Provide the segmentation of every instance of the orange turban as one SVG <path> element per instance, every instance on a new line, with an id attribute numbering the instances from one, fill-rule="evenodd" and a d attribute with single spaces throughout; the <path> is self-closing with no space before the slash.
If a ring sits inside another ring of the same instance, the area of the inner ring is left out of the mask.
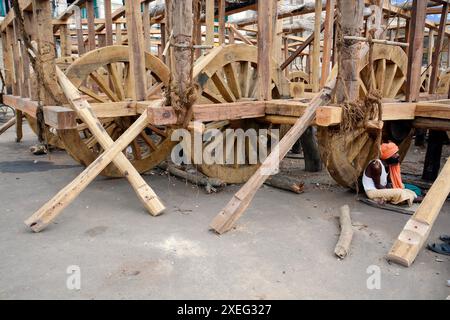
<path id="1" fill-rule="evenodd" d="M 388 142 L 390 143 L 385 143 L 381 145 L 381 160 L 385 160 L 390 158 L 394 155 L 399 151 L 399 147 L 394 143 L 392 142 Z"/>

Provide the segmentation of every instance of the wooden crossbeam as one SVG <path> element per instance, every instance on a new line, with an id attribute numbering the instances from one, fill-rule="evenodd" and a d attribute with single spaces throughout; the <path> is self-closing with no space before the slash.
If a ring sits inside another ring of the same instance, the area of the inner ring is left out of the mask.
<path id="1" fill-rule="evenodd" d="M 79 193 L 112 161 L 128 180 L 146 209 L 153 215 L 159 215 L 166 209 L 158 197 L 133 166 L 122 152 L 148 124 L 146 111 L 115 143 L 103 127 L 99 120 L 95 116 L 88 102 L 82 98 L 77 89 L 58 67 L 56 68 L 58 80 L 60 85 L 72 107 L 88 127 L 99 143 L 106 151 L 102 156 L 98 158 L 76 179 L 28 219 L 24 223 L 37 233 L 49 225 L 62 211 L 66 207 L 76 198 Z M 154 103 L 162 104 L 162 100 Z"/>

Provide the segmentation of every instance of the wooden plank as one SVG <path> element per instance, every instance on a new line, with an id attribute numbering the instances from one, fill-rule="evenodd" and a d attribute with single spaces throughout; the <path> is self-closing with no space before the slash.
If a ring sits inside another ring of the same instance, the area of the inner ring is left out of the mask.
<path id="1" fill-rule="evenodd" d="M 322 70 L 321 79 L 320 83 L 322 88 L 324 86 L 328 78 L 331 68 L 331 58 L 333 43 L 334 32 L 333 28 L 334 26 L 334 22 L 335 0 L 327 0 L 326 9 L 326 16 L 324 26 L 324 40 L 322 62 Z"/>
<path id="2" fill-rule="evenodd" d="M 19 96 L 9 95 L 4 95 L 3 97 L 3 101 L 5 104 L 10 106 L 17 110 L 19 110 L 25 113 L 26 113 L 32 117 L 36 118 L 36 113 L 38 105 L 37 101 L 33 101 L 28 98 L 23 98 Z"/>
<path id="3" fill-rule="evenodd" d="M 450 157 L 441 172 L 416 212 L 413 216 L 407 223 L 403 230 L 398 237 L 387 256 L 387 259 L 407 267 L 411 266 L 426 241 L 437 218 L 450 192 L 450 183 L 448 183 L 450 176 Z"/>
<path id="4" fill-rule="evenodd" d="M 83 120 L 102 147 L 106 150 L 104 154 L 98 158 L 80 175 L 71 183 L 25 221 L 25 224 L 35 232 L 39 232 L 48 226 L 62 211 L 66 207 L 74 200 L 101 171 L 112 161 L 128 180 L 137 194 L 139 199 L 148 211 L 154 215 L 159 215 L 166 209 L 158 197 L 136 170 L 123 153 L 121 152 L 147 126 L 147 115 L 145 112 L 115 143 L 111 138 L 98 120 L 93 114 L 88 102 L 81 97 L 76 88 L 58 67 L 57 72 L 58 80 L 73 109 L 77 112 L 78 116 Z M 154 103 L 161 105 L 162 101 L 159 101 Z"/>
<path id="5" fill-rule="evenodd" d="M 215 29 L 214 24 L 215 4 L 215 0 L 206 0 L 206 38 L 205 45 L 214 45 L 214 31 Z"/>
<path id="6" fill-rule="evenodd" d="M 113 29 L 112 24 L 113 26 L 112 17 L 112 11 L 111 0 L 104 0 L 105 20 L 106 41 L 107 46 L 113 45 Z"/>
<path id="7" fill-rule="evenodd" d="M 45 123 L 49 126 L 58 130 L 77 129 L 77 116 L 76 112 L 68 108 L 63 107 L 59 106 L 46 106 L 43 108 Z"/>
<path id="8" fill-rule="evenodd" d="M 430 83 L 429 93 L 432 94 L 436 92 L 438 80 L 438 76 L 440 71 L 439 65 L 440 67 L 441 55 L 443 48 L 445 35 L 445 31 L 447 26 L 447 20 L 449 5 L 448 3 L 445 3 L 442 8 L 442 12 L 441 17 L 439 28 L 437 41 L 435 45 L 435 49 L 433 54 L 431 76 L 429 81 Z M 431 54 L 430 52 L 427 54 Z"/>
<path id="9" fill-rule="evenodd" d="M 431 103 L 425 102 L 420 102 L 418 103 L 417 103 L 415 115 L 418 117 L 432 118 L 443 119 L 450 119 L 450 105 L 446 104 Z"/>
<path id="10" fill-rule="evenodd" d="M 143 23 L 144 43 L 144 50 L 150 52 L 151 52 L 151 37 L 150 10 L 150 3 L 145 3 L 145 2 L 142 4 L 143 8 Z"/>
<path id="11" fill-rule="evenodd" d="M 74 15 L 76 31 L 77 39 L 78 53 L 81 57 L 86 51 L 84 43 L 84 39 L 82 26 L 81 15 L 81 11 L 79 7 L 75 5 L 74 10 Z"/>
<path id="12" fill-rule="evenodd" d="M 95 19 L 95 15 L 94 0 L 87 0 L 86 5 L 88 24 L 88 45 L 89 51 L 95 50 L 96 46 L 96 40 Z"/>
<path id="13" fill-rule="evenodd" d="M 147 81 L 145 65 L 144 43 L 141 10 L 140 3 L 133 1 L 126 1 L 126 13 L 128 37 L 128 42 L 131 73 L 132 87 L 134 87 L 134 94 L 131 98 L 135 100 L 146 100 L 146 95 Z"/>
<path id="14" fill-rule="evenodd" d="M 226 1 L 224 0 L 218 0 L 218 4 L 219 22 L 219 44 L 224 44 L 225 42 L 225 30 L 226 32 L 225 24 L 225 20 L 226 12 L 225 14 L 226 6 Z M 269 1 L 271 0 L 266 0 Z"/>
<path id="15" fill-rule="evenodd" d="M 258 96 L 259 100 L 263 100 L 267 101 L 272 99 L 272 76 L 273 62 L 272 58 L 273 52 L 273 44 L 276 28 L 277 4 L 277 0 L 258 1 L 258 43 L 260 44 L 258 47 L 258 79 L 259 89 Z"/>
<path id="16" fill-rule="evenodd" d="M 320 85 L 320 71 L 321 63 L 320 65 L 321 43 L 320 35 L 321 33 L 321 24 L 322 4 L 322 0 L 315 0 L 315 10 L 314 33 L 313 53 L 312 60 L 312 74 L 311 78 L 312 82 L 312 88 L 313 92 L 318 92 Z"/>
<path id="17" fill-rule="evenodd" d="M 234 120 L 252 118 L 256 118 L 265 116 L 265 111 L 266 107 L 264 102 L 260 101 L 249 101 L 247 102 L 232 103 L 218 104 L 220 105 L 215 104 L 197 105 L 193 107 L 193 117 L 195 121 L 206 122 L 211 121 Z"/>
<path id="18" fill-rule="evenodd" d="M 421 82 L 421 72 L 423 53 L 423 46 L 424 32 L 426 13 L 426 1 L 417 0 L 413 0 L 412 18 L 410 22 L 410 36 L 408 55 L 408 72 L 406 86 L 406 101 L 417 101 L 419 95 Z"/>
<path id="19" fill-rule="evenodd" d="M 178 117 L 175 111 L 172 107 L 154 107 L 150 106 L 152 107 L 148 107 L 147 111 L 148 119 L 148 123 L 149 123 L 153 125 L 174 125 L 178 123 Z"/>

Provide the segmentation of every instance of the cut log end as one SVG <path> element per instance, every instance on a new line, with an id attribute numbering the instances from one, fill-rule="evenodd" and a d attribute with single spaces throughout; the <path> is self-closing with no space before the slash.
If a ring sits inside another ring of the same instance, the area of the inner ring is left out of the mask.
<path id="1" fill-rule="evenodd" d="M 350 209 L 348 205 L 344 205 L 346 206 L 341 207 L 340 219 L 341 233 L 337 244 L 335 248 L 335 253 L 339 258 L 343 259 L 349 254 L 350 248 L 351 243 L 353 235 L 353 231 L 350 213 Z"/>

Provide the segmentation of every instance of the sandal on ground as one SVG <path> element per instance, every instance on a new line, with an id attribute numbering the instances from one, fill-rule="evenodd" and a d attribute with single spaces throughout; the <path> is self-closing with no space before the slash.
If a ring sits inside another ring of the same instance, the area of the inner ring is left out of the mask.
<path id="1" fill-rule="evenodd" d="M 447 243 L 443 243 L 439 244 L 433 243 L 435 244 L 428 244 L 427 248 L 432 251 L 443 255 L 449 255 L 450 257 L 450 244 Z"/>
<path id="2" fill-rule="evenodd" d="M 441 235 L 439 239 L 444 242 L 448 244 L 450 244 L 450 235 Z"/>

